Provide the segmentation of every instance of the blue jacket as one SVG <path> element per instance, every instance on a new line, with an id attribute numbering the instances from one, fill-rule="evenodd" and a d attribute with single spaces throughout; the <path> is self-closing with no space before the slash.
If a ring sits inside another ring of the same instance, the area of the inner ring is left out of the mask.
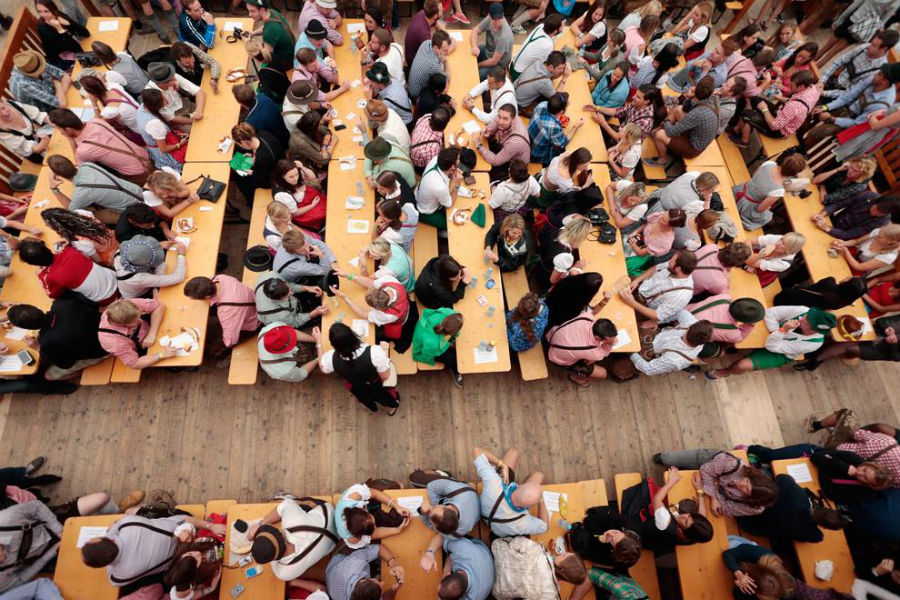
<path id="1" fill-rule="evenodd" d="M 591 96 L 595 105 L 608 108 L 618 108 L 624 105 L 628 98 L 629 90 L 629 85 L 627 77 L 623 77 L 613 90 L 609 91 L 609 82 L 611 75 L 610 71 L 597 83 L 592 92 Z"/>

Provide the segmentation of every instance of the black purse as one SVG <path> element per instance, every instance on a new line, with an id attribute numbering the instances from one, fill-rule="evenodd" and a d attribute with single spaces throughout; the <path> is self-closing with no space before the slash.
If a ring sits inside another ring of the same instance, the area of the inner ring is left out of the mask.
<path id="1" fill-rule="evenodd" d="M 85 52 L 83 53 L 76 53 L 75 56 L 77 60 L 83 68 L 89 68 L 96 67 L 102 65 L 102 62 L 97 56 L 94 52 Z"/>
<path id="2" fill-rule="evenodd" d="M 204 175 L 201 175 L 191 180 L 184 183 L 189 184 L 202 180 L 200 185 L 197 190 L 197 193 L 200 198 L 214 203 L 217 202 L 225 190 L 226 184 Z"/>

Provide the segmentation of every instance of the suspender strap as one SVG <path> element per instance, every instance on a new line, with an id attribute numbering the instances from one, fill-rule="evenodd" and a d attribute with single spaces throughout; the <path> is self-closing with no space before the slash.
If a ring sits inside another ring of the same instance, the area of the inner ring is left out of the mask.
<path id="1" fill-rule="evenodd" d="M 115 583 L 122 584 L 138 580 L 146 576 L 175 561 L 178 557 L 174 555 L 165 559 L 149 569 L 138 575 L 127 579 L 120 579 L 110 574 L 110 580 Z M 171 532 L 143 523 L 133 522 L 124 524 L 119 527 L 119 531 L 130 526 L 137 526 L 168 537 L 173 537 Z"/>
<path id="2" fill-rule="evenodd" d="M 718 306 L 725 304 L 731 304 L 731 300 L 727 299 L 718 299 L 698 307 L 691 311 L 692 314 L 697 314 L 706 310 L 713 307 Z"/>
<path id="3" fill-rule="evenodd" d="M 899 443 L 895 442 L 894 443 L 880 450 L 871 456 L 865 459 L 868 461 L 873 461 L 878 458 L 890 451 L 898 447 Z"/>
<path id="4" fill-rule="evenodd" d="M 501 493 L 494 504 L 486 520 L 487 520 L 489 526 L 493 523 L 504 524 L 511 523 L 525 517 L 525 513 L 520 514 L 513 518 L 499 519 L 495 519 L 494 517 L 505 497 L 503 493 Z"/>
<path id="5" fill-rule="evenodd" d="M 529 35 L 529 37 L 516 55 L 516 56 L 510 63 L 513 67 L 520 57 L 523 51 L 533 42 L 542 37 L 547 37 L 540 35 L 533 37 L 531 36 L 536 32 L 532 31 L 532 34 Z"/>
<path id="6" fill-rule="evenodd" d="M 588 350 L 594 348 L 594 346 L 566 346 L 553 343 L 553 339 L 563 328 L 580 321 L 594 322 L 593 320 L 585 316 L 578 316 L 559 326 L 553 333 L 548 341 L 551 348 L 556 348 L 566 350 Z"/>
<path id="7" fill-rule="evenodd" d="M 652 300 L 658 297 L 671 292 L 683 290 L 693 290 L 693 287 L 680 286 L 682 287 L 676 287 L 666 290 L 647 296 L 642 295 L 643 299 L 647 301 Z"/>
<path id="8" fill-rule="evenodd" d="M 465 486 L 444 495 L 444 498 L 452 498 L 467 492 L 471 492 L 477 494 L 476 490 L 469 486 Z"/>
<path id="9" fill-rule="evenodd" d="M 122 186 L 114 177 L 103 169 L 93 164 L 89 163 L 84 165 L 84 167 L 89 168 L 102 175 L 109 180 L 112 185 L 93 184 L 82 184 L 82 187 L 86 187 L 90 189 L 115 189 L 124 193 L 134 198 L 139 202 L 143 202 L 143 196 L 129 191 Z"/>
<path id="10" fill-rule="evenodd" d="M 216 307 L 225 306 L 255 306 L 255 302 L 220 302 L 215 305 Z"/>
<path id="11" fill-rule="evenodd" d="M 301 260 L 300 258 L 293 258 L 281 266 L 276 272 L 280 274 L 290 265 Z"/>

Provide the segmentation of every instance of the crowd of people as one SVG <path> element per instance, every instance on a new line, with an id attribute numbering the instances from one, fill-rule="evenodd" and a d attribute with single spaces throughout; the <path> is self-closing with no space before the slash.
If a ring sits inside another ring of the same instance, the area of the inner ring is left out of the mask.
<path id="1" fill-rule="evenodd" d="M 243 34 L 248 54 L 259 67 L 258 83 L 230 87 L 242 115 L 233 128 L 232 197 L 252 203 L 257 189 L 271 189 L 261 246 L 244 259 L 262 274 L 254 290 L 221 271 L 186 281 L 184 295 L 213 309 L 204 350 L 222 366 L 234 345 L 255 335 L 263 370 L 274 379 L 299 382 L 316 368 L 339 375 L 356 398 L 373 412 L 380 403 L 392 415 L 400 404 L 387 345 L 425 364 L 442 363 L 461 387 L 455 344 L 466 317 L 454 308 L 474 279 L 473 266 L 460 264 L 440 241 L 438 256 L 414 267 L 410 248 L 420 221 L 443 231 L 463 183 L 480 157 L 490 166 L 492 225 L 485 233 L 484 258 L 501 272 L 526 269 L 532 289 L 506 313 L 509 347 L 520 353 L 540 344 L 577 386 L 701 367 L 709 380 L 787 365 L 809 371 L 827 359 L 900 360 L 896 311 L 900 309 L 900 200 L 871 191 L 878 167 L 872 154 L 896 133 L 900 65 L 887 62 L 900 36 L 884 10 L 864 30 L 849 26 L 855 43 L 826 61 L 793 20 L 781 21 L 770 35 L 755 21 L 719 42 L 712 31 L 713 3 L 702 1 L 683 11 L 651 0 L 613 24 L 621 4 L 597 0 L 567 23 L 572 7 L 523 4 L 510 24 L 502 3 L 492 3 L 466 40 L 482 80 L 460 99 L 447 95 L 456 42 L 444 23 L 466 21 L 458 6 L 427 0 L 408 22 L 403 41 L 395 41 L 388 5 L 338 6 L 334 0 L 308 0 L 295 25 L 265 0 L 245 0 L 255 28 Z M 6 276 L 13 253 L 34 268 L 53 305 L 48 312 L 23 303 L 6 307 L 10 323 L 37 333 L 28 338 L 41 355 L 41 382 L 65 380 L 110 355 L 139 370 L 174 355 L 173 348 L 150 354 L 166 310 L 155 291 L 184 282 L 189 249 L 176 240 L 172 220 L 201 197 L 181 177 L 192 124 L 205 118 L 204 76 L 217 94 L 221 67 L 207 51 L 224 36 L 199 0 L 162 10 L 179 40 L 138 58 L 94 40 L 91 52 L 105 69 L 83 68 L 73 80 L 68 71 L 87 31 L 72 7 L 34 0 L 45 54 L 27 49 L 15 55 L 9 86 L 13 98 L 0 102 L 0 143 L 26 160 L 47 164 L 53 194 L 61 207 L 42 210 L 43 222 L 63 239 L 52 248 L 39 239 L 40 230 L 20 224 L 29 199 L 3 195 L 0 248 Z M 358 267 L 339 264 L 325 237 L 329 165 L 339 144 L 330 103 L 349 90 L 355 73 L 338 72 L 334 49 L 349 44 L 356 47 L 365 102 L 355 126 L 363 139 L 365 184 L 377 197 L 372 240 L 360 249 Z M 753 175 L 726 192 L 714 172 L 682 169 L 681 159 L 695 158 L 724 134 L 739 147 L 759 146 L 757 137 L 797 137 L 800 144 L 765 160 L 747 159 Z M 614 282 L 615 293 L 639 318 L 641 352 L 615 354 L 619 335 L 604 309 L 611 296 L 600 265 L 587 264 L 578 251 L 585 244 L 615 242 L 620 231 L 630 282 Z M 848 281 L 808 279 L 803 262 L 804 235 L 793 230 L 784 206 L 802 200 L 810 184 L 818 186 L 824 208 L 812 222 L 834 238 L 829 253 L 853 273 Z M 377 327 L 377 343 L 369 346 L 341 321 L 322 332 L 318 326 L 332 294 L 344 299 L 353 314 Z M 582 126 L 606 137 L 611 185 L 595 182 L 592 151 L 569 142 Z M 779 291 L 769 307 L 730 289 L 730 270 L 743 269 Z M 566 87 L 575 70 L 584 70 L 592 85 L 590 106 L 571 107 Z M 870 324 L 833 313 L 861 298 L 874 321 L 876 341 L 858 341 Z M 483 129 L 455 139 L 447 125 L 459 111 L 468 111 Z M 350 40 L 341 33 L 344 13 L 362 11 L 366 30 Z M 67 92 L 75 84 L 94 112 L 92 118 L 65 106 Z M 759 322 L 769 330 L 763 348 L 737 350 Z M 54 130 L 71 144 L 73 160 L 48 150 Z M 171 36 L 144 3 L 145 15 L 164 43 Z M 553 41 L 569 28 L 576 48 L 555 49 Z M 345 289 L 357 285 L 366 289 L 364 304 L 350 300 Z M 835 22 L 859 23 L 857 2 Z M 720 194 L 734 193 L 738 213 L 729 215 Z M 513 35 L 531 20 L 535 23 L 516 49 Z M 737 242 L 738 217 L 744 230 L 762 234 Z M 179 255 L 173 267 L 166 266 L 167 251 Z M 657 156 L 642 156 L 647 140 Z M 322 353 L 323 335 L 333 349 Z M 664 180 L 649 176 L 662 167 Z"/>
<path id="2" fill-rule="evenodd" d="M 599 599 L 638 600 L 649 597 L 629 571 L 649 549 L 661 573 L 694 566 L 675 561 L 676 547 L 712 542 L 718 516 L 734 519 L 742 535 L 731 535 L 720 565 L 703 565 L 709 574 L 723 567 L 733 574 L 734 599 L 858 600 L 900 598 L 900 510 L 900 431 L 882 422 L 861 426 L 852 410 L 842 409 L 824 417 L 811 415 L 804 425 L 809 436 L 822 435 L 821 444 L 806 442 L 781 448 L 753 445 L 724 450 L 707 448 L 659 452 L 652 461 L 668 469 L 663 486 L 650 477 L 622 490 L 621 500 L 598 506 L 585 505 L 583 515 L 558 522 L 565 534 L 546 547 L 533 538 L 549 531 L 553 514 L 542 491 L 546 476 L 538 470 L 524 476 L 520 454 L 514 447 L 499 455 L 478 446 L 471 451 L 480 491 L 442 469 L 416 469 L 404 483 L 379 477 L 350 485 L 332 501 L 282 492 L 268 499 L 275 507 L 260 519 L 246 521 L 215 513 L 200 519 L 178 509 L 166 490 L 134 491 L 115 504 L 105 492 L 89 494 L 53 506 L 40 490 L 61 480 L 57 475 L 36 475 L 47 460 L 41 456 L 24 467 L 0 469 L 4 490 L 0 521 L 5 532 L 0 547 L 0 599 L 60 600 L 62 596 L 50 579 L 32 577 L 51 568 L 65 520 L 78 516 L 125 513 L 100 536 L 86 540 L 79 552 L 85 566 L 107 571 L 109 583 L 130 600 L 194 599 L 218 597 L 223 569 L 258 565 L 286 583 L 287 597 L 320 600 L 380 600 L 402 596 L 409 569 L 437 572 L 437 589 L 417 592 L 445 600 L 580 599 L 596 588 Z M 831 556 L 844 582 L 850 568 L 856 569 L 851 590 L 838 591 L 801 577 L 810 565 L 797 565 L 793 543 L 821 544 L 829 530 L 844 532 L 853 559 Z M 807 457 L 817 472 L 822 493 L 811 496 L 790 474 L 774 474 L 772 461 Z M 406 532 L 415 519 L 432 532 L 416 546 L 383 542 Z M 421 505 L 412 510 L 386 491 L 412 487 L 425 491 Z M 687 493 L 680 468 L 693 471 Z M 560 582 L 569 582 L 571 591 L 561 596 Z M 743 536 L 768 539 L 764 545 Z M 718 585 L 711 575 L 707 585 Z"/>

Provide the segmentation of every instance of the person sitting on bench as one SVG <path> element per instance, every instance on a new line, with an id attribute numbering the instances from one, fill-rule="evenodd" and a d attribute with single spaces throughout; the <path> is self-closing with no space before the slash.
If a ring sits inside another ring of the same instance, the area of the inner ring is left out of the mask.
<path id="1" fill-rule="evenodd" d="M 487 521 L 493 534 L 499 537 L 523 535 L 538 535 L 547 531 L 549 524 L 549 513 L 542 497 L 544 474 L 539 471 L 533 473 L 521 484 L 515 483 L 519 457 L 518 451 L 514 448 L 507 450 L 502 459 L 477 446 L 473 451 L 475 465 L 483 484 L 483 490 L 480 496 L 481 514 Z M 538 505 L 538 517 L 531 515 L 528 510 Z"/>
<path id="2" fill-rule="evenodd" d="M 207 341 L 206 350 L 211 356 L 220 357 L 243 340 L 255 335 L 261 325 L 257 315 L 256 304 L 252 290 L 234 277 L 224 274 L 219 274 L 211 278 L 203 277 L 194 277 L 185 284 L 184 293 L 186 297 L 207 302 L 215 311 L 217 318 L 209 323 L 207 330 Z"/>
<path id="3" fill-rule="evenodd" d="M 439 600 L 485 600 L 490 596 L 494 581 L 494 565 L 492 553 L 480 539 L 447 537 L 442 544 L 446 556 L 445 575 L 441 580 L 437 593 Z"/>

